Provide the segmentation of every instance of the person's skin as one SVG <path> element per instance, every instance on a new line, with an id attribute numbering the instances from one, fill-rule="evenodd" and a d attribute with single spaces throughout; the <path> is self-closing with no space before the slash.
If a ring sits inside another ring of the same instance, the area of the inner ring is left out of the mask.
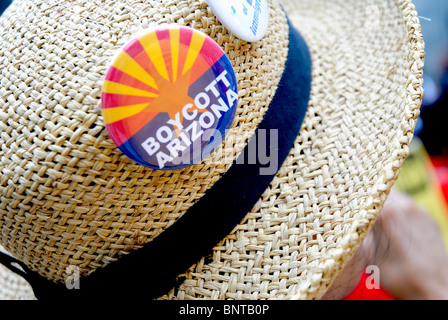
<path id="1" fill-rule="evenodd" d="M 379 281 L 381 286 L 390 294 L 398 299 L 405 300 L 431 300 L 448 299 L 448 256 L 441 233 L 437 225 L 424 210 L 417 206 L 411 198 L 396 191 L 392 191 L 377 221 L 352 259 L 341 274 L 337 278 L 322 299 L 341 299 L 348 295 L 356 286 L 362 273 L 368 265 L 376 265 L 379 269 Z"/>

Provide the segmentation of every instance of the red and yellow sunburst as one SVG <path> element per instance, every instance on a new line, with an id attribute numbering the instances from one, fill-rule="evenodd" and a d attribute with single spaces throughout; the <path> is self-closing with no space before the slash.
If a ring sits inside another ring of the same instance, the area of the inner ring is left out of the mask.
<path id="1" fill-rule="evenodd" d="M 189 87 L 217 62 L 225 54 L 213 40 L 202 33 L 187 27 L 175 26 L 157 29 L 135 38 L 127 44 L 114 60 L 106 75 L 103 87 L 102 100 L 102 110 L 107 129 L 115 143 L 119 146 L 128 140 L 161 112 L 166 112 L 171 119 L 188 103 L 193 103 L 193 99 L 188 94 Z"/>

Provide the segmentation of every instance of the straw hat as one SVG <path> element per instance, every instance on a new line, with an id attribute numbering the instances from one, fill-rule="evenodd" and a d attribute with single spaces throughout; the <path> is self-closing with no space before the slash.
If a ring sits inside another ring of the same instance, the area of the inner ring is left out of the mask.
<path id="1" fill-rule="evenodd" d="M 216 17 L 206 1 L 86 1 L 15 0 L 0 19 L 0 120 L 0 243 L 10 256 L 1 255 L 1 262 L 14 272 L 0 268 L 0 294 L 4 298 L 32 297 L 47 298 L 69 295 L 106 293 L 112 287 L 115 294 L 129 294 L 129 290 L 144 287 L 149 297 L 163 299 L 316 299 L 321 297 L 355 252 L 380 212 L 408 152 L 422 97 L 423 40 L 415 8 L 409 0 L 293 0 L 269 1 L 270 14 L 267 31 L 262 40 L 247 42 L 228 31 Z M 230 133 L 210 157 L 225 154 L 219 162 L 206 159 L 188 167 L 174 170 L 155 170 L 138 164 L 117 148 L 106 129 L 101 106 L 101 94 L 105 75 L 116 53 L 137 31 L 166 23 L 189 27 L 207 34 L 224 50 L 234 69 L 238 86 L 238 104 Z M 278 172 L 262 174 L 250 168 L 246 176 L 245 164 L 233 164 L 266 119 L 278 135 L 279 164 Z M 67 290 L 68 278 L 80 284 L 80 289 Z"/>

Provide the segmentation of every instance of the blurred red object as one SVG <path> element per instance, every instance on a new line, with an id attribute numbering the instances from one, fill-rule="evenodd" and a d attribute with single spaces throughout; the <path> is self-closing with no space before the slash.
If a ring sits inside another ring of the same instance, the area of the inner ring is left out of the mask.
<path id="1" fill-rule="evenodd" d="M 445 198 L 445 200 L 448 204 L 448 156 L 431 156 L 431 161 L 434 167 L 436 175 Z"/>
<path id="2" fill-rule="evenodd" d="M 370 275 L 367 273 L 363 273 L 357 286 L 357 287 L 347 296 L 342 300 L 397 300 L 396 298 L 389 294 L 386 290 L 381 287 L 377 289 L 373 288 L 371 289 L 367 288 L 366 284 Z"/>

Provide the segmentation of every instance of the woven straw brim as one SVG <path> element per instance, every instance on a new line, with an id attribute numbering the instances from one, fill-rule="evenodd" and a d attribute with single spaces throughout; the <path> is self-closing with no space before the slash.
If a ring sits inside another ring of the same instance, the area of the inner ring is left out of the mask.
<path id="1" fill-rule="evenodd" d="M 87 273 L 151 240 L 171 225 L 219 179 L 256 129 L 274 94 L 285 64 L 288 42 L 288 30 L 284 13 L 275 0 L 271 4 L 270 25 L 267 36 L 259 43 L 249 44 L 232 37 L 219 23 L 203 1 L 184 1 L 170 7 L 155 8 L 155 4 L 116 4 L 104 6 L 85 1 L 54 5 L 43 1 L 16 1 L 1 20 L 1 147 L 0 214 L 1 244 L 17 258 L 49 279 L 63 280 L 68 266 L 73 264 Z M 307 41 L 312 57 L 313 69 L 312 92 L 306 117 L 294 147 L 272 183 L 246 218 L 214 249 L 212 255 L 201 260 L 182 276 L 185 280 L 178 290 L 169 293 L 162 299 L 306 299 L 319 298 L 345 266 L 377 217 L 407 155 L 422 97 L 423 41 L 415 9 L 410 1 L 311 0 L 307 1 L 283 1 L 284 9 Z M 154 171 L 137 165 L 120 153 L 106 134 L 99 106 L 102 80 L 113 53 L 139 28 L 149 26 L 153 21 L 186 24 L 211 35 L 226 51 L 236 71 L 240 98 L 234 126 L 234 137 L 243 137 L 239 142 L 227 143 L 219 151 L 230 156 L 222 163 L 205 161 L 186 169 L 169 172 Z"/>

